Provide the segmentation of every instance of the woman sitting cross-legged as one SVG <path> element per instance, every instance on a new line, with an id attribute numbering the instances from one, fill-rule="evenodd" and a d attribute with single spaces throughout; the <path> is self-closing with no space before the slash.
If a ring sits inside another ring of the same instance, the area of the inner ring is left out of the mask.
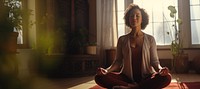
<path id="1" fill-rule="evenodd" d="M 95 82 L 99 85 L 105 88 L 112 89 L 160 89 L 165 87 L 169 85 L 171 81 L 171 76 L 167 67 L 163 67 L 161 66 L 158 58 L 157 51 L 156 43 L 154 37 L 145 33 L 141 31 L 141 29 L 145 29 L 149 22 L 149 17 L 145 10 L 137 5 L 133 4 L 130 4 L 128 8 L 126 10 L 124 18 L 125 20 L 125 24 L 129 27 L 131 28 L 131 32 L 127 34 L 122 36 L 118 39 L 117 48 L 116 58 L 113 62 L 111 66 L 105 69 L 103 68 L 99 68 L 95 77 Z M 116 70 L 120 70 L 119 72 L 115 72 Z"/>

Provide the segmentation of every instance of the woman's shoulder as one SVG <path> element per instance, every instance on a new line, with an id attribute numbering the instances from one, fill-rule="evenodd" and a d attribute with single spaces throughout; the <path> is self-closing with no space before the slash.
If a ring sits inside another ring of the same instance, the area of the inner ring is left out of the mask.
<path id="1" fill-rule="evenodd" d="M 123 39 L 128 38 L 128 34 L 127 34 L 120 36 L 119 39 Z"/>
<path id="2" fill-rule="evenodd" d="M 145 33 L 144 34 L 145 38 L 151 42 L 156 40 L 155 39 L 152 35 Z"/>
<path id="3" fill-rule="evenodd" d="M 119 40 L 117 41 L 124 42 L 128 41 L 129 36 L 126 34 L 121 36 L 117 39 Z"/>

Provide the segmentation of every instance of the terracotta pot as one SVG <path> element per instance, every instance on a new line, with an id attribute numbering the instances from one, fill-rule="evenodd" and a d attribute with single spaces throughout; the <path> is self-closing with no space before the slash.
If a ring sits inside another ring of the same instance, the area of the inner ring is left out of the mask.
<path id="1" fill-rule="evenodd" d="M 200 55 L 196 55 L 198 56 L 195 56 L 192 62 L 192 65 L 194 66 L 192 66 L 196 72 L 196 73 L 200 74 Z"/>
<path id="2" fill-rule="evenodd" d="M 0 51 L 3 53 L 16 53 L 17 51 L 16 52 L 17 48 L 17 41 L 18 33 L 16 32 L 12 32 L 8 33 L 1 33 L 0 36 L 1 34 L 0 43 L 1 43 L 0 46 Z"/>
<path id="3" fill-rule="evenodd" d="M 96 46 L 87 46 L 86 48 L 87 54 L 96 55 Z"/>
<path id="4" fill-rule="evenodd" d="M 189 63 L 188 58 L 188 54 L 180 54 L 174 57 L 174 63 L 175 61 L 174 65 L 175 71 L 177 73 L 188 73 L 189 69 L 188 65 Z"/>

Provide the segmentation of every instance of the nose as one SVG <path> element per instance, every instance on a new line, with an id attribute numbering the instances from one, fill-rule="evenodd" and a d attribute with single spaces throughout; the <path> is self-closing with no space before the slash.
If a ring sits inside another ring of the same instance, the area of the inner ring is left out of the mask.
<path id="1" fill-rule="evenodd" d="M 136 19 L 138 17 L 135 15 L 134 14 L 133 19 Z"/>

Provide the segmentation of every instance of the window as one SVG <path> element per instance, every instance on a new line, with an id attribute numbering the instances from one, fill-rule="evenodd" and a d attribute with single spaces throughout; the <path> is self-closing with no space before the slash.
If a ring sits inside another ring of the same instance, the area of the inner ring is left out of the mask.
<path id="1" fill-rule="evenodd" d="M 177 9 L 177 0 L 133 0 L 133 3 L 135 3 L 140 6 L 140 7 L 145 9 L 149 15 L 150 22 L 149 23 L 149 24 L 144 31 L 146 33 L 154 36 L 157 43 L 157 45 L 169 45 L 173 39 L 173 35 L 171 38 L 167 33 L 168 32 L 172 29 L 173 20 L 170 16 L 170 11 L 166 8 L 170 5 L 176 6 Z M 124 16 L 124 1 L 122 0 L 118 0 L 118 37 L 124 34 L 125 34 L 124 28 L 125 30 L 125 28 L 123 16 Z M 155 3 L 156 2 L 158 3 Z"/>
<path id="2" fill-rule="evenodd" d="M 117 18 L 118 32 L 118 37 L 119 37 L 125 34 L 125 23 L 123 18 L 124 16 L 124 6 L 125 8 L 124 4 L 124 0 L 117 0 Z"/>
<path id="3" fill-rule="evenodd" d="M 192 45 L 195 45 L 200 44 L 200 24 L 199 26 L 200 22 L 200 0 L 190 0 L 190 13 L 191 27 L 191 33 Z"/>
<path id="4" fill-rule="evenodd" d="M 173 20 L 170 16 L 170 11 L 168 10 L 168 6 L 170 5 L 177 6 L 177 1 L 175 0 L 155 0 L 151 1 L 147 0 L 134 0 L 134 3 L 138 3 L 138 5 L 146 10 L 149 15 L 149 24 L 145 30 L 143 30 L 144 32 L 154 36 L 157 43 L 157 45 L 169 45 L 174 38 L 173 35 L 169 36 L 167 33 L 167 32 L 172 31 L 173 34 L 174 29 L 173 31 L 172 29 L 174 28 L 172 28 Z M 158 3 L 153 3 L 156 2 Z"/>

